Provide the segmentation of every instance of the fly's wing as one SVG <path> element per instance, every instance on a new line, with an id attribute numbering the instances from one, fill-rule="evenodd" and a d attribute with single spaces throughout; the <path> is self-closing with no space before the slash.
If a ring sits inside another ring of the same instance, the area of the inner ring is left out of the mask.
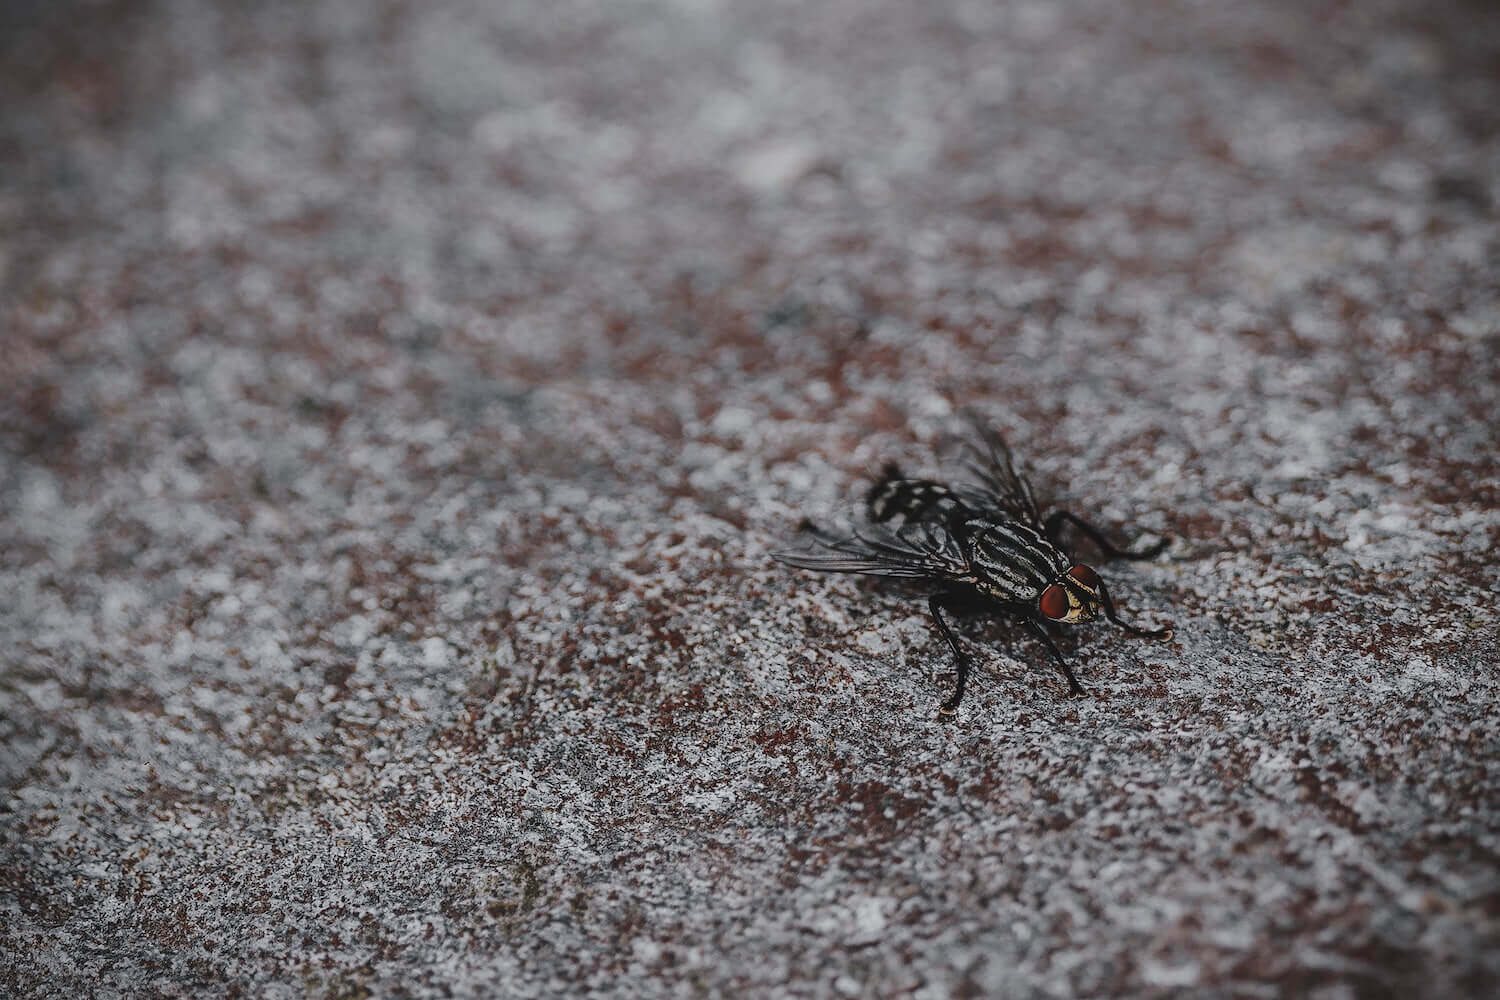
<path id="1" fill-rule="evenodd" d="M 1018 469 L 1008 445 L 998 433 L 980 424 L 978 428 L 977 439 L 968 445 L 975 457 L 967 465 L 975 480 L 975 484 L 962 486 L 956 491 L 962 503 L 979 512 L 1021 522 L 1041 531 L 1043 526 L 1038 505 L 1031 484 Z"/>
<path id="2" fill-rule="evenodd" d="M 884 577 L 914 579 L 939 579 L 963 575 L 967 564 L 958 543 L 944 527 L 930 524 L 914 524 L 898 530 L 877 524 L 843 535 L 826 532 L 806 524 L 803 529 L 812 539 L 813 547 L 797 550 L 781 550 L 772 557 L 785 564 L 813 571 L 855 573 Z"/>

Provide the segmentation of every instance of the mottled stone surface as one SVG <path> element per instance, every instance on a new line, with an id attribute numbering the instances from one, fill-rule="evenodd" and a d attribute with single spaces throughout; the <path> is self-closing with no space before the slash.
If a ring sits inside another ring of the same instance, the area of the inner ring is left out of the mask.
<path id="1" fill-rule="evenodd" d="M 1483 997 L 1500 990 L 1500 637 L 1494 549 L 1500 537 L 1500 11 L 1490 3 L 557 2 L 104 3 L 8 3 L 0 17 L 0 365 L 0 992 L 8 996 L 726 995 Z M 958 716 L 936 717 L 952 668 L 917 591 L 803 573 L 769 561 L 804 514 L 835 519 L 887 458 L 933 473 L 969 410 L 1002 427 L 1056 497 L 1125 535 L 1174 539 L 1154 563 L 1100 565 L 1129 617 L 1177 626 L 1169 645 L 1082 626 L 1061 641 L 1090 694 L 1069 700 L 1038 643 L 1002 620 L 962 626 L 978 667 Z"/>

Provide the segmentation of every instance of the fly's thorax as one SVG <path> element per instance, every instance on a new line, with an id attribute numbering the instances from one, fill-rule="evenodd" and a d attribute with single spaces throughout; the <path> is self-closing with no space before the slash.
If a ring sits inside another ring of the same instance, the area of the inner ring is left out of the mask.
<path id="1" fill-rule="evenodd" d="M 1019 521 L 977 519 L 964 524 L 969 560 L 977 589 L 998 601 L 1034 605 L 1044 590 L 1068 570 L 1071 560 L 1037 530 Z"/>

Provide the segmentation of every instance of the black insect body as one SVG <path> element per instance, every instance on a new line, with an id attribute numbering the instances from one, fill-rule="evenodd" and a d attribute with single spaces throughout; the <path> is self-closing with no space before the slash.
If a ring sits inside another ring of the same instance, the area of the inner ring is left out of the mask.
<path id="1" fill-rule="evenodd" d="M 1030 484 L 1017 472 L 1009 448 L 997 436 L 986 436 L 981 463 L 970 463 L 976 484 L 953 486 L 931 480 L 905 478 L 894 464 L 887 466 L 864 500 L 871 525 L 846 536 L 834 535 L 804 521 L 803 528 L 814 540 L 816 548 L 774 554 L 783 563 L 814 571 L 858 573 L 932 583 L 940 589 L 929 598 L 929 611 L 955 657 L 958 677 L 954 693 L 940 707 L 943 714 L 953 714 L 961 700 L 971 665 L 941 612 L 980 610 L 1008 612 L 1020 617 L 1050 650 L 1074 695 L 1085 692 L 1048 634 L 1048 624 L 1088 622 L 1100 614 L 1131 635 L 1168 641 L 1173 633 L 1169 627 L 1149 631 L 1120 621 L 1105 585 L 1093 569 L 1071 558 L 1059 535 L 1067 523 L 1089 538 L 1107 558 L 1151 559 L 1165 547 L 1165 540 L 1138 553 L 1117 549 L 1094 528 L 1068 511 L 1057 510 L 1043 520 Z"/>

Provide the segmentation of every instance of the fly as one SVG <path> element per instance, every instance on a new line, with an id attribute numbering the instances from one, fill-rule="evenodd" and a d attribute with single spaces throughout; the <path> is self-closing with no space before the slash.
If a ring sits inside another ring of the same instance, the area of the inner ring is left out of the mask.
<path id="1" fill-rule="evenodd" d="M 1070 525 L 1112 559 L 1146 560 L 1165 549 L 1165 539 L 1138 552 L 1117 548 L 1087 522 L 1066 510 L 1055 510 L 1044 518 L 1028 480 L 1017 471 L 1010 449 L 998 435 L 986 434 L 969 469 L 975 482 L 956 486 L 934 480 L 906 478 L 895 464 L 887 464 L 864 500 L 870 525 L 845 536 L 827 532 L 804 520 L 801 529 L 813 539 L 813 548 L 774 553 L 785 564 L 814 571 L 854 573 L 911 580 L 938 588 L 928 599 L 929 612 L 954 655 L 957 672 L 956 688 L 940 707 L 941 714 L 953 715 L 963 696 L 971 665 L 943 614 L 977 610 L 1008 613 L 1020 618 L 1051 652 L 1073 695 L 1086 693 L 1047 632 L 1052 623 L 1075 624 L 1103 616 L 1131 636 L 1168 641 L 1173 636 L 1172 628 L 1143 629 L 1120 620 L 1103 580 L 1093 568 L 1072 558 L 1060 535 Z"/>

